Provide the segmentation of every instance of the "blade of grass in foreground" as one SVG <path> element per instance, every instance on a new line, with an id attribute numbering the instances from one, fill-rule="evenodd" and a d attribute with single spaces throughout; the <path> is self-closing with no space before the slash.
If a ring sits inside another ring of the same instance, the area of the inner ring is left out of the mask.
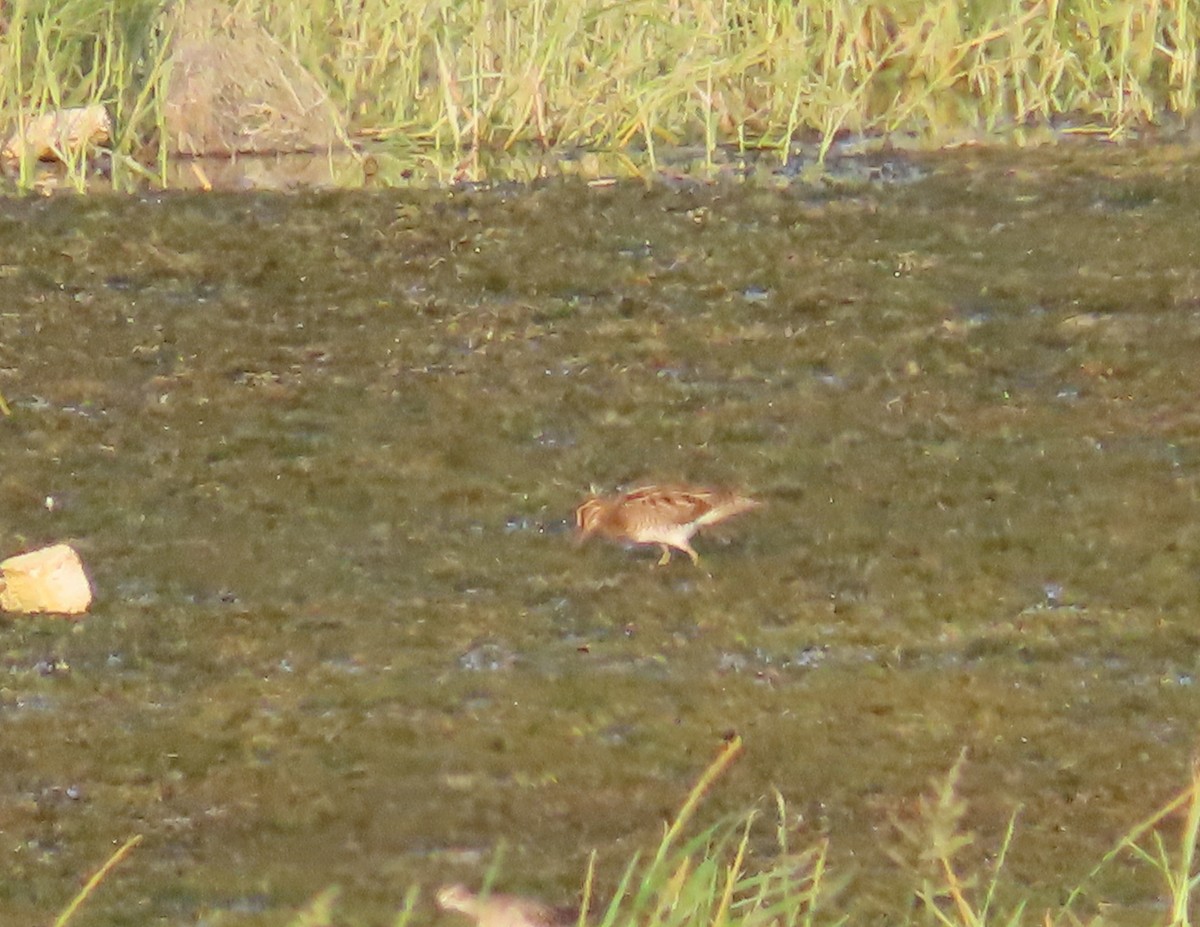
<path id="1" fill-rule="evenodd" d="M 71 919 L 77 910 L 99 885 L 113 868 L 135 847 L 142 841 L 143 837 L 139 834 L 130 838 L 116 851 L 109 858 L 99 870 L 93 875 L 62 912 L 54 922 L 53 927 L 64 927 Z"/>
<path id="2" fill-rule="evenodd" d="M 1195 757 L 1192 763 L 1190 784 L 1185 790 L 1128 832 L 1102 859 L 1068 897 L 1059 916 L 1047 923 L 1057 924 L 1069 916 L 1074 920 L 1072 909 L 1085 892 L 1085 888 L 1098 873 L 1126 850 L 1158 872 L 1164 882 L 1171 902 L 1170 927 L 1186 927 L 1191 923 L 1189 910 L 1192 894 L 1200 881 L 1200 874 L 1193 874 L 1193 866 L 1200 833 L 1200 757 Z M 1187 810 L 1180 836 L 1177 857 L 1174 862 L 1158 828 L 1163 822 L 1185 806 Z M 1152 851 L 1141 844 L 1144 839 L 1152 845 Z"/>
<path id="3" fill-rule="evenodd" d="M 670 850 L 694 815 L 701 800 L 713 784 L 742 752 L 743 747 L 741 739 L 736 737 L 724 744 L 721 752 L 705 771 L 689 793 L 674 820 L 668 828 L 643 878 L 634 903 L 634 912 L 640 911 L 648 901 L 650 893 L 658 887 L 664 862 Z M 706 841 L 709 834 L 700 835 Z"/>

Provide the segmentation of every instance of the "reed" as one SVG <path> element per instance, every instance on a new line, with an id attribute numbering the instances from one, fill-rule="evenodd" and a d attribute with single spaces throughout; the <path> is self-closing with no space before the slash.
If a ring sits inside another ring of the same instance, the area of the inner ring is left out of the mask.
<path id="1" fill-rule="evenodd" d="M 815 143 L 821 156 L 844 134 L 887 136 L 930 147 L 983 138 L 1024 143 L 1061 131 L 1119 139 L 1156 124 L 1182 122 L 1196 109 L 1197 5 L 1156 0 L 886 0 L 800 0 L 786 5 L 772 0 L 628 0 L 618 3 L 596 0 L 228 0 L 269 29 L 319 81 L 356 136 L 458 158 L 483 148 L 502 152 L 527 143 L 557 148 L 629 149 L 652 166 L 661 145 L 702 144 L 710 155 L 721 145 L 777 151 L 783 159 L 798 140 Z M 119 130 L 112 147 L 125 165 L 161 130 L 161 85 L 164 68 L 163 0 L 13 0 L 0 41 L 0 107 L 10 131 L 31 114 L 93 102 L 110 106 Z"/>
<path id="2" fill-rule="evenodd" d="M 299 0 L 260 0 L 248 4 L 311 66 L 321 71 L 332 93 L 359 131 L 387 136 L 412 135 L 455 147 L 509 147 L 520 141 L 605 148 L 700 142 L 786 151 L 799 136 L 827 144 L 840 133 L 900 133 L 935 145 L 984 132 L 1004 132 L 1057 118 L 1071 119 L 1072 129 L 1117 137 L 1172 115 L 1187 117 L 1195 107 L 1195 43 L 1197 10 L 1192 5 L 1101 0 L 940 0 L 934 3 L 803 0 L 791 5 L 767 0 L 628 2 L 541 0 L 517 4 L 496 0 L 304 3 Z"/>

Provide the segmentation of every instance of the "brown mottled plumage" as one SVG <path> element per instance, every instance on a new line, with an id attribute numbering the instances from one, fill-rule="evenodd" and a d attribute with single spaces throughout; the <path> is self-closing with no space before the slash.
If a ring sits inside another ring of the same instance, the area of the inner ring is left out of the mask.
<path id="1" fill-rule="evenodd" d="M 439 889 L 436 898 L 438 906 L 444 910 L 462 913 L 474 920 L 478 927 L 569 927 L 578 923 L 578 912 L 566 907 L 554 907 L 533 899 L 504 894 L 479 895 L 459 884 L 443 886 Z"/>
<path id="2" fill-rule="evenodd" d="M 697 565 L 700 557 L 690 544 L 691 537 L 702 527 L 715 524 L 759 506 L 759 502 L 730 491 L 696 488 L 648 485 L 613 497 L 590 497 L 576 509 L 576 521 L 580 541 L 596 535 L 615 541 L 642 544 L 656 544 L 663 550 L 658 565 L 669 563 L 672 548 L 685 552 Z"/>

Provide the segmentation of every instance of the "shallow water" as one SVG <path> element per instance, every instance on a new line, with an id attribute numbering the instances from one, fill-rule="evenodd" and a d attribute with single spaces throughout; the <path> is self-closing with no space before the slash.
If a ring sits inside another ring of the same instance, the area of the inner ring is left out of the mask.
<path id="1" fill-rule="evenodd" d="M 0 422 L 0 554 L 70 539 L 92 571 L 100 598 L 85 621 L 14 618 L 3 623 L 0 843 L 11 875 L 0 890 L 0 921 L 45 922 L 125 837 L 146 838 L 87 905 L 89 924 L 279 924 L 323 886 L 338 883 L 348 923 L 388 924 L 410 884 L 478 883 L 502 845 L 501 886 L 563 900 L 577 890 L 594 847 L 603 891 L 635 851 L 649 849 L 725 735 L 740 733 L 747 754 L 706 801 L 700 824 L 783 792 L 799 843 L 829 836 L 835 866 L 856 878 L 841 902 L 857 913 L 900 910 L 904 877 L 886 855 L 923 794 L 967 750 L 962 786 L 980 857 L 996 853 L 1010 813 L 1022 806 L 1005 878 L 1044 905 L 1062 899 L 1124 832 L 1184 787 L 1197 725 L 1200 439 L 1200 290 L 1197 168 L 1193 152 L 1088 150 L 1006 157 L 962 153 L 925 160 L 910 183 L 807 186 L 784 174 L 716 184 L 560 183 L 478 190 L 0 201 L 0 389 L 15 413 Z M 703 569 L 597 543 L 574 548 L 566 524 L 585 493 L 648 479 L 728 484 L 760 496 L 768 506 L 698 541 Z M 1144 870 L 1116 865 L 1094 891 L 1130 922 L 1155 916 L 1160 887 Z"/>

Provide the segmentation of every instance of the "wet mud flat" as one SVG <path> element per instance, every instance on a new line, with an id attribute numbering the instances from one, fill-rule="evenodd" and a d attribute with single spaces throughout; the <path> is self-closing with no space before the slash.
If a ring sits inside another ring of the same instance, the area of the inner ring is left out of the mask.
<path id="1" fill-rule="evenodd" d="M 725 735 L 741 734 L 747 754 L 708 799 L 705 821 L 784 794 L 796 843 L 829 837 L 834 865 L 854 878 L 840 902 L 858 914 L 904 910 L 905 876 L 888 857 L 923 793 L 967 750 L 961 788 L 980 861 L 995 853 L 1014 807 L 1023 807 L 1005 869 L 1013 889 L 1050 905 L 1079 882 L 1119 836 L 1184 787 L 1200 714 L 1197 669 L 1200 284 L 1197 169 L 1188 151 L 1088 151 L 1012 156 L 960 153 L 927 159 L 909 182 L 808 186 L 781 175 L 718 183 L 562 183 L 458 190 L 24 200 L 0 202 L 0 390 L 14 413 L 0 421 L 0 554 L 68 538 L 88 563 L 100 596 L 86 620 L 4 619 L 0 841 L 11 872 L 0 897 L 5 922 L 45 921 L 119 842 L 138 832 L 146 839 L 89 904 L 90 923 L 282 923 L 323 885 L 342 885 L 341 911 L 355 923 L 389 923 L 410 884 L 478 883 L 503 844 L 502 887 L 562 900 L 577 890 L 593 847 L 603 892 L 636 850 L 648 850 Z M 650 479 L 737 486 L 767 503 L 760 512 L 697 541 L 702 568 L 598 543 L 571 545 L 571 509 L 588 494 Z M 1132 864 L 1107 870 L 1094 891 L 1127 922 L 1154 920 L 1161 888 Z"/>

